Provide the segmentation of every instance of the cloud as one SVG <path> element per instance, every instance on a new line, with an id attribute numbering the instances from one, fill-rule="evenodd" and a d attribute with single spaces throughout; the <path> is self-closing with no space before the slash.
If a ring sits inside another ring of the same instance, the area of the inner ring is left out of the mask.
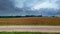
<path id="1" fill-rule="evenodd" d="M 32 8 L 32 9 L 41 10 L 39 9 L 43 8 L 46 9 L 44 8 L 49 8 L 58 9 L 58 7 L 59 9 L 58 4 L 54 3 L 57 1 L 55 0 L 49 0 L 51 1 L 47 1 L 40 3 L 35 4 Z"/>
<path id="2" fill-rule="evenodd" d="M 9 0 L 0 0 L 0 16 L 4 15 L 8 15 L 14 12 L 15 10 L 13 2 L 12 2 Z"/>
<path id="3" fill-rule="evenodd" d="M 41 15 L 39 14 L 46 15 L 60 15 L 60 9 L 59 11 L 60 7 L 60 0 L 0 0 L 0 16 L 7 16 L 5 15 L 9 16 L 14 15 L 12 16 L 21 15 Z M 23 9 L 24 9 L 24 10 L 23 11 Z M 33 9 L 33 10 L 32 11 L 32 9 Z"/>

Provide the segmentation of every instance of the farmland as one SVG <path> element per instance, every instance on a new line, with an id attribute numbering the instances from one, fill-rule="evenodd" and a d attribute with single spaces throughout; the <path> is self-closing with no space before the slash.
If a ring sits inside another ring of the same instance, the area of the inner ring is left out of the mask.
<path id="1" fill-rule="evenodd" d="M 1 24 L 6 25 L 4 24 L 8 25 L 10 24 L 13 25 L 11 24 L 18 25 L 60 25 L 60 17 L 26 17 L 22 18 L 0 18 L 0 25 L 3 25 Z"/>

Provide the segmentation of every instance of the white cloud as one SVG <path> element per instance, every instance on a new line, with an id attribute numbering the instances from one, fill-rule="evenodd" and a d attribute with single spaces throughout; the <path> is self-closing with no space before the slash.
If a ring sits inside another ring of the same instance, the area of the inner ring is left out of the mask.
<path id="1" fill-rule="evenodd" d="M 58 9 L 58 6 L 55 2 L 58 0 L 48 0 L 42 3 L 38 3 L 31 8 L 34 9 L 38 10 L 42 8 L 49 8 Z"/>
<path id="2" fill-rule="evenodd" d="M 14 0 L 15 6 L 15 7 L 22 8 L 23 6 L 23 4 L 25 0 Z"/>

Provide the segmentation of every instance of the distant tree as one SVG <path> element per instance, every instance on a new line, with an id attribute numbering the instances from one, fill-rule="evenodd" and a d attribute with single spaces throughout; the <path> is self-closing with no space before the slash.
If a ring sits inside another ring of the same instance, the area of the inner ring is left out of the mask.
<path id="1" fill-rule="evenodd" d="M 30 15 L 31 17 L 35 17 L 35 15 Z"/>
<path id="2" fill-rule="evenodd" d="M 42 15 L 39 15 L 39 17 L 42 17 Z"/>
<path id="3" fill-rule="evenodd" d="M 24 16 L 27 17 L 29 17 L 29 15 Z"/>
<path id="4" fill-rule="evenodd" d="M 51 16 L 54 17 L 56 16 Z"/>
<path id="5" fill-rule="evenodd" d="M 35 15 L 26 15 L 26 17 L 35 17 Z"/>

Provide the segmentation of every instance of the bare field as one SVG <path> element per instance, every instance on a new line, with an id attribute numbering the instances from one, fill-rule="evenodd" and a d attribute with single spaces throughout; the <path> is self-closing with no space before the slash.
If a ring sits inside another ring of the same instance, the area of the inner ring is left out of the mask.
<path id="1" fill-rule="evenodd" d="M 30 24 L 28 25 L 35 24 L 39 24 L 46 25 L 44 24 L 48 25 L 46 24 L 50 25 L 54 25 L 52 24 L 56 25 L 60 25 L 60 18 L 58 17 L 53 17 L 55 18 L 51 17 L 29 17 L 27 18 L 0 18 L 0 24 Z"/>

